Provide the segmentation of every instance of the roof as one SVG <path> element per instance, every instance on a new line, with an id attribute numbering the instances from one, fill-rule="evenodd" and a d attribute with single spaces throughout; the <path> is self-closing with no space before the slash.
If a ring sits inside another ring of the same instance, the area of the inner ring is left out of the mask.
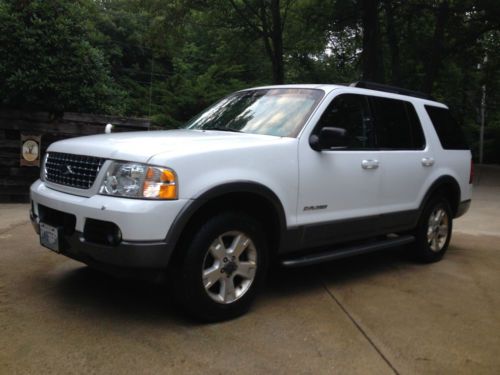
<path id="1" fill-rule="evenodd" d="M 368 82 L 360 81 L 349 84 L 297 84 L 275 85 L 264 86 L 249 88 L 246 90 L 263 89 L 296 88 L 301 89 L 318 89 L 322 90 L 327 94 L 336 89 L 342 89 L 354 93 L 373 96 L 375 93 L 379 93 L 386 97 L 397 99 L 406 100 L 410 99 L 420 101 L 427 104 L 437 105 L 441 107 L 445 107 L 445 105 L 437 101 L 429 95 L 415 91 L 397 87 Z"/>

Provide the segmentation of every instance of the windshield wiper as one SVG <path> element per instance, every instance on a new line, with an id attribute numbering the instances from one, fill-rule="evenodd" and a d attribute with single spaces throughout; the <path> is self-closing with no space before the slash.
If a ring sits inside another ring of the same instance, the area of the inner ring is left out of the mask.
<path id="1" fill-rule="evenodd" d="M 233 132 L 244 133 L 243 131 L 235 129 L 223 127 L 210 127 L 203 130 L 211 130 L 224 131 Z"/>

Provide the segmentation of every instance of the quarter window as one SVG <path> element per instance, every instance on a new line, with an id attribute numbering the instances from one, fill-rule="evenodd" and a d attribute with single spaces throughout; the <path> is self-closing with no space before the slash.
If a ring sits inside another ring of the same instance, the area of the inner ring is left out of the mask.
<path id="1" fill-rule="evenodd" d="M 425 108 L 429 116 L 439 138 L 441 144 L 444 149 L 458 150 L 469 149 L 461 128 L 451 115 L 448 109 L 444 108 L 426 105 Z"/>

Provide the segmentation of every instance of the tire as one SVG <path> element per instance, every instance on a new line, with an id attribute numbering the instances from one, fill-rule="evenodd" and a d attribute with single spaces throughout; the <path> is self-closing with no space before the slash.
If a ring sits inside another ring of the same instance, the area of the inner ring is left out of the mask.
<path id="1" fill-rule="evenodd" d="M 452 224 L 453 218 L 450 206 L 445 197 L 439 195 L 431 198 L 426 204 L 423 210 L 417 227 L 415 233 L 416 237 L 415 250 L 415 254 L 420 261 L 427 263 L 440 261 L 448 248 L 452 233 Z"/>
<path id="2" fill-rule="evenodd" d="M 248 311 L 255 297 L 265 278 L 268 262 L 267 244 L 260 224 L 253 218 L 242 212 L 224 212 L 212 217 L 203 225 L 196 230 L 188 243 L 180 249 L 184 253 L 175 269 L 174 296 L 185 312 L 193 318 L 206 322 L 213 322 L 233 319 Z"/>

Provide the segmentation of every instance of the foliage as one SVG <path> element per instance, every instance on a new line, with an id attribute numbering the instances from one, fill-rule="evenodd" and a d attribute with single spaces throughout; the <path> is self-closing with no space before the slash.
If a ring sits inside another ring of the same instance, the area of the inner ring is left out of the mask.
<path id="1" fill-rule="evenodd" d="M 102 111 L 107 112 L 113 110 L 121 93 L 114 85 L 107 71 L 107 63 L 101 51 L 92 45 L 91 37 L 93 26 L 87 16 L 93 3 L 80 1 L 58 1 L 54 0 L 14 1 L 1 0 L 0 5 L 0 52 L 2 56 L 0 60 L 0 99 L 3 106 L 40 109 L 46 109 L 56 112 L 65 110 Z"/>
<path id="2" fill-rule="evenodd" d="M 500 11 L 495 0 L 159 0 L 0 0 L 0 106 L 61 111 L 87 111 L 134 116 L 149 116 L 160 126 L 175 127 L 218 99 L 231 92 L 246 87 L 276 83 L 352 82 L 364 78 L 427 92 L 449 104 L 465 128 L 476 154 L 483 89 L 486 93 L 485 162 L 500 162 L 500 42 Z"/>

